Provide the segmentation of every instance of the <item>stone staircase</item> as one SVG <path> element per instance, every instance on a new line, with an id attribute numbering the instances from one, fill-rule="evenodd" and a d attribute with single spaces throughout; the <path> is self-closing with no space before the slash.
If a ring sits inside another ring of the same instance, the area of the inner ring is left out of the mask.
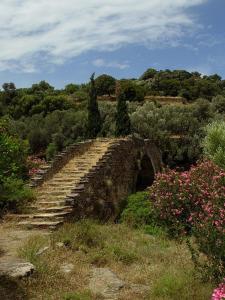
<path id="1" fill-rule="evenodd" d="M 95 168 L 96 168 L 104 155 L 115 141 L 113 140 L 102 139 L 100 140 L 95 140 L 91 145 L 87 151 L 80 155 L 76 155 L 69 160 L 53 177 L 49 179 L 35 189 L 37 196 L 37 200 L 30 208 L 29 213 L 17 215 L 14 215 L 14 220 L 16 217 L 16 224 L 30 229 L 35 228 L 44 228 L 53 229 L 63 223 L 65 219 L 69 217 L 73 210 L 73 204 L 69 201 L 70 195 L 79 190 L 80 184 L 84 182 L 84 178 Z"/>

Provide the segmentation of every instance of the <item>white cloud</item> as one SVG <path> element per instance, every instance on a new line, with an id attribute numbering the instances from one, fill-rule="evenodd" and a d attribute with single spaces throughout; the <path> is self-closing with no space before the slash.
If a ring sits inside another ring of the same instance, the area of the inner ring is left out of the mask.
<path id="1" fill-rule="evenodd" d="M 32 72 L 46 64 L 62 64 L 68 59 L 72 58 L 90 50 L 105 51 L 112 51 L 124 45 L 133 43 L 144 44 L 150 47 L 173 41 L 185 34 L 188 30 L 196 28 L 197 24 L 187 11 L 190 7 L 204 3 L 208 0 L 128 0 L 124 1 L 118 0 L 47 0 L 1 0 L 0 5 L 0 70 L 16 70 L 20 69 L 26 72 Z"/>
<path id="2" fill-rule="evenodd" d="M 97 59 L 92 62 L 94 66 L 99 67 L 104 67 L 115 68 L 123 70 L 124 69 L 129 68 L 129 66 L 128 62 L 125 62 L 121 63 L 116 61 L 112 61 L 108 62 L 103 59 L 99 58 L 100 59 Z"/>

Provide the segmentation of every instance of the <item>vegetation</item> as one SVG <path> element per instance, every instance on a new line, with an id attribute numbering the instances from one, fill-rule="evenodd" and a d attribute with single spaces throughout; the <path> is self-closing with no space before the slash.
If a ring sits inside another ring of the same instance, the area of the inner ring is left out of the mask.
<path id="1" fill-rule="evenodd" d="M 38 272 L 33 276 L 20 282 L 20 288 L 26 290 L 29 298 L 40 299 L 46 298 L 55 300 L 68 299 L 101 299 L 101 297 L 93 295 L 87 290 L 88 286 L 88 279 L 93 267 L 107 267 L 118 275 L 119 278 L 126 282 L 126 287 L 121 290 L 120 295 L 120 300 L 153 299 L 170 299 L 168 300 L 192 299 L 201 300 L 209 298 L 212 290 L 212 285 L 200 282 L 196 274 L 187 247 L 185 243 L 178 243 L 167 238 L 165 234 L 148 235 L 144 234 L 142 230 L 133 229 L 123 224 L 107 224 L 101 225 L 91 221 L 87 220 L 71 224 L 66 224 L 51 236 L 45 238 L 36 236 L 29 239 L 20 250 L 20 254 L 25 258 L 31 260 L 37 267 Z M 149 289 L 140 294 L 136 293 L 127 287 L 131 284 L 141 284 L 146 285 Z M 74 264 L 74 269 L 68 274 L 62 273 L 61 266 L 66 263 Z M 48 244 L 49 249 L 41 255 L 34 255 L 41 249 Z M 64 243 L 63 247 L 56 246 L 59 242 Z"/>
<path id="2" fill-rule="evenodd" d="M 138 193 L 130 195 L 127 200 L 127 204 L 121 215 L 121 221 L 127 224 L 132 227 L 136 228 L 140 228 L 144 225 L 152 225 L 153 223 L 154 217 L 152 213 L 151 203 L 149 200 L 148 192 L 138 192 Z"/>
<path id="3" fill-rule="evenodd" d="M 109 95 L 115 94 L 116 84 L 116 79 L 111 76 L 104 74 L 96 78 L 95 82 L 97 94 L 98 96 Z"/>
<path id="4" fill-rule="evenodd" d="M 204 147 L 204 153 L 206 157 L 213 161 L 222 168 L 225 169 L 225 122 L 223 121 L 218 121 L 208 125 L 206 128 L 206 136 L 203 143 Z"/>
<path id="5" fill-rule="evenodd" d="M 134 102 L 142 102 L 146 93 L 145 92 L 145 88 L 142 86 L 130 80 L 120 80 L 119 83 L 118 82 L 120 92 L 123 96 L 124 100 Z"/>
<path id="6" fill-rule="evenodd" d="M 116 120 L 116 128 L 115 132 L 116 136 L 126 136 L 130 134 L 130 119 L 128 113 L 127 105 L 126 100 L 123 93 L 120 93 L 118 97 L 117 107 Z"/>
<path id="7" fill-rule="evenodd" d="M 10 132 L 7 120 L 3 120 L 0 124 L 0 185 L 0 212 L 6 209 L 18 209 L 25 204 L 25 203 L 33 198 L 31 191 L 24 185 L 24 179 L 26 179 L 27 173 L 26 165 L 27 151 L 27 145 L 17 137 L 13 135 Z"/>
<path id="8" fill-rule="evenodd" d="M 211 108 L 208 106 L 206 112 L 202 107 L 202 102 L 197 102 L 190 106 L 162 106 L 149 102 L 144 103 L 144 105 L 138 108 L 131 116 L 132 131 L 137 133 L 141 136 L 153 140 L 162 151 L 164 162 L 171 167 L 180 166 L 185 167 L 195 162 L 200 156 L 202 151 L 200 142 L 204 134 L 203 128 L 211 119 Z"/>
<path id="9" fill-rule="evenodd" d="M 20 210 L 22 206 L 33 199 L 32 193 L 25 185 L 29 174 L 33 174 L 35 167 L 31 160 L 51 159 L 55 154 L 74 142 L 99 136 L 109 137 L 126 136 L 131 133 L 153 140 L 160 149 L 166 166 L 162 174 L 158 174 L 150 190 L 130 196 L 117 224 L 109 224 L 101 225 L 88 220 L 66 225 L 50 237 L 33 237 L 20 249 L 20 255 L 34 263 L 38 271 L 34 277 L 20 282 L 18 287 L 21 291 L 25 288 L 30 298 L 37 299 L 100 299 L 88 292 L 86 279 L 89 275 L 92 266 L 107 266 L 118 274 L 124 280 L 130 284 L 140 283 L 149 286 L 149 291 L 138 299 L 208 299 L 213 290 L 212 283 L 219 283 L 218 288 L 214 290 L 214 299 L 224 292 L 225 252 L 224 236 L 225 220 L 224 202 L 225 170 L 225 82 L 219 75 L 203 76 L 195 71 L 191 73 L 183 70 L 163 71 L 149 69 L 138 79 L 127 80 L 123 79 L 118 81 L 109 75 L 104 74 L 95 79 L 93 73 L 89 84 L 69 84 L 62 90 L 57 90 L 45 81 L 33 85 L 29 88 L 17 89 L 14 83 L 4 83 L 0 96 L 0 212 L 9 209 Z M 154 96 L 162 96 L 181 97 L 182 102 L 172 105 L 161 105 Z M 69 276 L 61 272 L 60 267 L 65 261 L 77 265 Z M 136 295 L 126 288 L 121 293 L 121 299 L 137 299 Z M 36 253 L 45 245 L 50 246 L 42 256 Z M 103 100 L 116 98 L 116 102 Z M 209 283 L 202 284 L 202 277 Z M 63 243 L 62 247 L 56 246 L 59 242 Z M 28 161 L 28 155 L 33 157 Z"/>
<path id="10" fill-rule="evenodd" d="M 193 72 L 191 73 L 184 70 L 173 70 L 175 71 L 168 70 L 162 71 L 158 71 L 154 69 L 148 69 L 140 78 L 141 82 L 146 89 L 148 95 L 171 96 L 181 96 L 190 101 L 194 100 L 198 98 L 205 98 L 210 100 L 216 95 L 224 93 L 225 81 L 221 79 L 221 77 L 216 74 L 209 76 L 204 75 L 204 76 L 197 72 Z"/>
<path id="11" fill-rule="evenodd" d="M 95 75 L 94 73 L 91 77 L 90 89 L 89 93 L 88 112 L 87 129 L 88 137 L 90 138 L 94 138 L 97 136 L 101 129 L 102 124 L 101 119 L 100 113 L 98 107 L 97 99 L 97 95 L 95 86 L 94 75 Z"/>
<path id="12" fill-rule="evenodd" d="M 88 137 L 125 135 L 130 133 L 138 133 L 140 136 L 153 139 L 160 148 L 162 152 L 164 162 L 171 167 L 178 167 L 186 168 L 197 161 L 202 155 L 202 146 L 200 142 L 206 133 L 203 129 L 210 122 L 223 118 L 225 98 L 224 90 L 225 86 L 224 81 L 218 75 L 204 76 L 196 72 L 192 73 L 182 70 L 168 71 L 157 71 L 149 68 L 138 80 L 117 80 L 111 76 L 104 74 L 96 78 L 92 77 L 91 83 L 78 85 L 73 83 L 66 85 L 65 89 L 59 91 L 45 81 L 33 85 L 29 88 L 19 89 L 12 83 L 5 83 L 0 94 L 0 116 L 10 116 L 10 127 L 14 128 L 20 138 L 29 142 L 30 154 L 35 154 L 49 159 L 68 145 L 74 142 L 82 140 Z M 193 103 L 190 105 L 160 105 L 157 101 L 153 103 L 143 102 L 145 94 L 153 96 L 158 95 L 182 96 L 188 101 Z M 112 95 L 116 94 L 118 99 L 124 99 L 127 104 L 127 110 L 124 102 L 120 102 L 122 112 L 120 117 L 116 112 L 116 103 L 101 100 L 101 95 Z M 176 87 L 178 93 L 173 93 Z M 97 95 L 100 96 L 97 104 Z"/>

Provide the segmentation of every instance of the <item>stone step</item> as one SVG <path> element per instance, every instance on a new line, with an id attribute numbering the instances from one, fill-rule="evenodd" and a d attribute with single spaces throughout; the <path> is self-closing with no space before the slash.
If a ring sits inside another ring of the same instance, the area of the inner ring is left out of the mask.
<path id="1" fill-rule="evenodd" d="M 37 207 L 37 211 L 40 212 L 48 212 L 46 213 L 51 212 L 71 212 L 73 209 L 73 207 L 68 205 L 66 206 L 58 206 L 42 207 Z"/>
<path id="2" fill-rule="evenodd" d="M 57 182 L 72 182 L 80 177 L 80 175 L 79 177 L 80 173 L 76 175 L 70 173 L 66 174 L 61 174 L 57 176 L 56 175 L 52 181 Z"/>
<path id="3" fill-rule="evenodd" d="M 64 195 L 56 195 L 53 193 L 50 194 L 48 194 L 44 195 L 44 194 L 40 196 L 38 196 L 38 200 L 51 200 L 49 199 L 56 200 L 54 199 L 63 200 L 66 196 L 68 194 L 64 193 Z"/>
<path id="4" fill-rule="evenodd" d="M 90 172 L 95 170 L 99 165 L 100 161 L 108 158 L 111 154 L 108 149 L 115 144 L 115 141 L 112 142 L 107 139 L 101 139 L 94 142 L 84 154 L 80 155 L 79 154 L 72 157 L 62 169 L 50 179 L 43 184 L 38 191 L 37 202 L 32 206 L 33 212 L 29 214 L 22 215 L 19 217 L 23 219 L 18 224 L 30 227 L 49 228 L 54 228 L 63 223 L 65 218 L 73 212 L 73 201 L 79 198 L 79 193 L 82 193 L 85 189 L 86 184 L 88 184 L 88 177 L 89 173 L 91 177 L 95 175 Z M 57 156 L 59 160 L 64 154 L 62 153 Z"/>
<path id="5" fill-rule="evenodd" d="M 50 219 L 51 218 L 58 218 L 63 217 L 70 214 L 70 212 L 68 211 L 63 211 L 61 212 L 50 212 L 33 214 L 31 218 L 35 219 L 44 218 Z"/>
<path id="6" fill-rule="evenodd" d="M 50 200 L 48 201 L 40 201 L 37 203 L 39 207 L 41 206 L 46 207 L 50 207 L 54 205 L 55 206 L 60 206 L 58 207 L 62 206 L 65 206 L 66 202 L 66 200 L 56 201 L 57 200 L 53 201 L 55 200 L 51 201 Z"/>
<path id="7" fill-rule="evenodd" d="M 17 220 L 21 219 L 26 220 L 45 219 L 43 220 L 56 219 L 63 219 L 63 217 L 69 214 L 70 214 L 70 212 L 64 211 L 62 212 L 45 212 L 21 214 L 12 214 L 7 216 L 7 219 Z"/>
<path id="8" fill-rule="evenodd" d="M 45 189 L 46 193 L 44 195 L 44 193 L 40 196 L 46 195 L 50 196 L 52 195 L 57 196 L 61 195 L 63 196 L 69 192 L 67 191 L 69 191 L 77 184 L 75 184 L 70 187 L 66 187 L 62 185 L 62 186 L 60 185 L 50 186 L 46 188 Z"/>
<path id="9" fill-rule="evenodd" d="M 48 187 L 56 186 L 60 188 L 61 190 L 62 187 L 67 188 L 73 186 L 73 183 L 71 182 L 67 183 L 69 182 L 64 182 L 62 185 L 62 182 L 60 183 L 56 181 L 53 181 L 48 183 Z"/>
<path id="10" fill-rule="evenodd" d="M 29 229 L 36 228 L 46 229 L 50 229 L 54 230 L 55 229 L 59 226 L 63 224 L 63 221 L 59 220 L 61 221 L 22 221 L 18 223 L 18 227 L 19 226 L 29 227 Z"/>
<path id="11" fill-rule="evenodd" d="M 46 187 L 43 187 L 43 190 L 38 192 L 38 197 L 45 196 L 53 195 L 53 191 L 46 190 Z M 63 196 L 65 195 L 65 191 L 61 189 L 60 190 L 54 191 L 54 197 L 59 196 Z"/>

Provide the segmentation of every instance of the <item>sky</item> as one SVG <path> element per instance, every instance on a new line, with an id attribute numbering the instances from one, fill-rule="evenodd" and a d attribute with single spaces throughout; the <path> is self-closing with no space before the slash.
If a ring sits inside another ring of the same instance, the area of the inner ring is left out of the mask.
<path id="1" fill-rule="evenodd" d="M 44 79 L 57 88 L 63 88 L 66 84 L 87 82 L 94 71 L 97 76 L 104 73 L 119 78 L 138 78 L 148 68 L 154 68 L 158 70 L 169 69 L 185 69 L 189 71 L 196 71 L 207 75 L 217 73 L 225 79 L 225 0 L 84 0 L 0 0 L 0 86 L 5 82 L 14 82 L 17 87 L 27 87 Z"/>

